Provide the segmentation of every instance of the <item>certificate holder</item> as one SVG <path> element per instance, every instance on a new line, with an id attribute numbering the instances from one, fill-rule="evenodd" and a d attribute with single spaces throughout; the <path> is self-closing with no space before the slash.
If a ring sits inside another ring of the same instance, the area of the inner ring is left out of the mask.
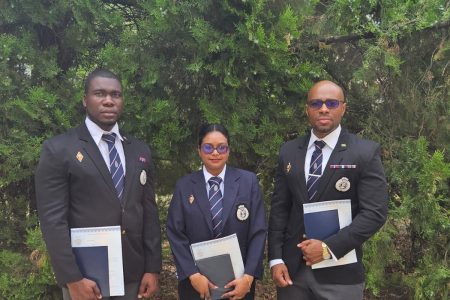
<path id="1" fill-rule="evenodd" d="M 220 299 L 220 296 L 227 291 L 223 289 L 223 285 L 233 280 L 233 279 L 243 277 L 245 269 L 236 233 L 222 238 L 191 244 L 190 248 L 194 260 L 201 273 L 207 277 L 213 283 L 219 288 L 217 289 L 211 289 L 211 293 L 212 299 Z"/>
<path id="2" fill-rule="evenodd" d="M 309 203 L 303 204 L 305 232 L 308 239 L 317 239 L 323 241 L 330 236 L 337 233 L 341 229 L 351 224 L 352 220 L 351 207 L 351 199 L 346 199 L 344 200 L 335 200 Z M 356 251 L 353 249 L 340 259 L 336 260 L 332 259 L 324 260 L 318 263 L 311 265 L 312 269 L 324 268 L 338 266 L 357 262 Z"/>
<path id="3" fill-rule="evenodd" d="M 109 226 L 105 227 L 97 227 L 71 228 L 71 243 L 73 252 L 80 270 L 84 277 L 96 282 L 100 290 L 103 297 L 116 296 L 124 296 L 124 282 L 121 239 L 121 233 L 120 226 Z"/>

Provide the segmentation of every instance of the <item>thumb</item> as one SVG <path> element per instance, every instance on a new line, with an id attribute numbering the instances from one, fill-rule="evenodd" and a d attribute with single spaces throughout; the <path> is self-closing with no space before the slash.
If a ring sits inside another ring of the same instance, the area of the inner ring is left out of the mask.
<path id="1" fill-rule="evenodd" d="M 289 273 L 287 269 L 285 269 L 282 274 L 285 281 L 290 285 L 294 284 L 293 283 L 290 277 Z"/>
<path id="2" fill-rule="evenodd" d="M 93 291 L 96 298 L 98 299 L 102 299 L 102 296 L 100 291 L 97 285 L 95 284 L 93 287 Z"/>

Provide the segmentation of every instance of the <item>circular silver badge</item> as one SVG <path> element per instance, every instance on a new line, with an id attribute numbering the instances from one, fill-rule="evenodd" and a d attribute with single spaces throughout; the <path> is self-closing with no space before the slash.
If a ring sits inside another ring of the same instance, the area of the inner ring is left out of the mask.
<path id="1" fill-rule="evenodd" d="M 345 192 L 349 190 L 351 185 L 349 179 L 346 177 L 342 177 L 336 182 L 335 187 L 338 191 Z"/>
<path id="2" fill-rule="evenodd" d="M 140 176 L 140 183 L 143 185 L 145 185 L 147 180 L 147 175 L 145 170 L 142 170 Z"/>
<path id="3" fill-rule="evenodd" d="M 249 212 L 247 208 L 246 208 L 244 204 L 240 205 L 239 205 L 236 212 L 236 216 L 239 221 L 243 221 L 247 220 L 249 216 Z"/>

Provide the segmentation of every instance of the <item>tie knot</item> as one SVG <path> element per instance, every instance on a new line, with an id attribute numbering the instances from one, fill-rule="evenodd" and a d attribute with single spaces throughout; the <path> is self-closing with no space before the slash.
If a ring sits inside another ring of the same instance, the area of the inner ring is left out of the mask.
<path id="1" fill-rule="evenodd" d="M 102 140 L 103 140 L 108 143 L 110 144 L 114 144 L 115 143 L 116 135 L 115 133 L 110 133 L 112 134 L 103 134 L 102 136 Z"/>
<path id="2" fill-rule="evenodd" d="M 325 142 L 320 140 L 316 140 L 314 143 L 316 147 L 317 148 L 322 149 L 326 144 Z"/>
<path id="3" fill-rule="evenodd" d="M 211 177 L 208 181 L 208 182 L 210 186 L 211 187 L 215 185 L 219 186 L 222 181 L 223 180 L 219 177 Z"/>

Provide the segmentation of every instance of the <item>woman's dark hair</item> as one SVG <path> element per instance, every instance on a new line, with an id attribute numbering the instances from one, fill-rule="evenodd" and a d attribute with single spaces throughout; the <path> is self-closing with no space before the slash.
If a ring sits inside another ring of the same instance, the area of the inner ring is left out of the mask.
<path id="1" fill-rule="evenodd" d="M 217 131 L 221 133 L 226 137 L 228 144 L 230 144 L 230 140 L 229 135 L 227 130 L 223 125 L 219 124 L 206 124 L 202 125 L 199 131 L 198 138 L 198 146 L 200 147 L 202 143 L 204 138 L 208 133 L 212 132 Z"/>
<path id="2" fill-rule="evenodd" d="M 108 78 L 116 79 L 120 84 L 121 86 L 121 81 L 119 77 L 114 73 L 107 69 L 99 68 L 97 69 L 96 69 L 90 73 L 88 75 L 85 80 L 84 85 L 84 90 L 85 94 L 87 94 L 92 80 L 97 77 Z"/>

